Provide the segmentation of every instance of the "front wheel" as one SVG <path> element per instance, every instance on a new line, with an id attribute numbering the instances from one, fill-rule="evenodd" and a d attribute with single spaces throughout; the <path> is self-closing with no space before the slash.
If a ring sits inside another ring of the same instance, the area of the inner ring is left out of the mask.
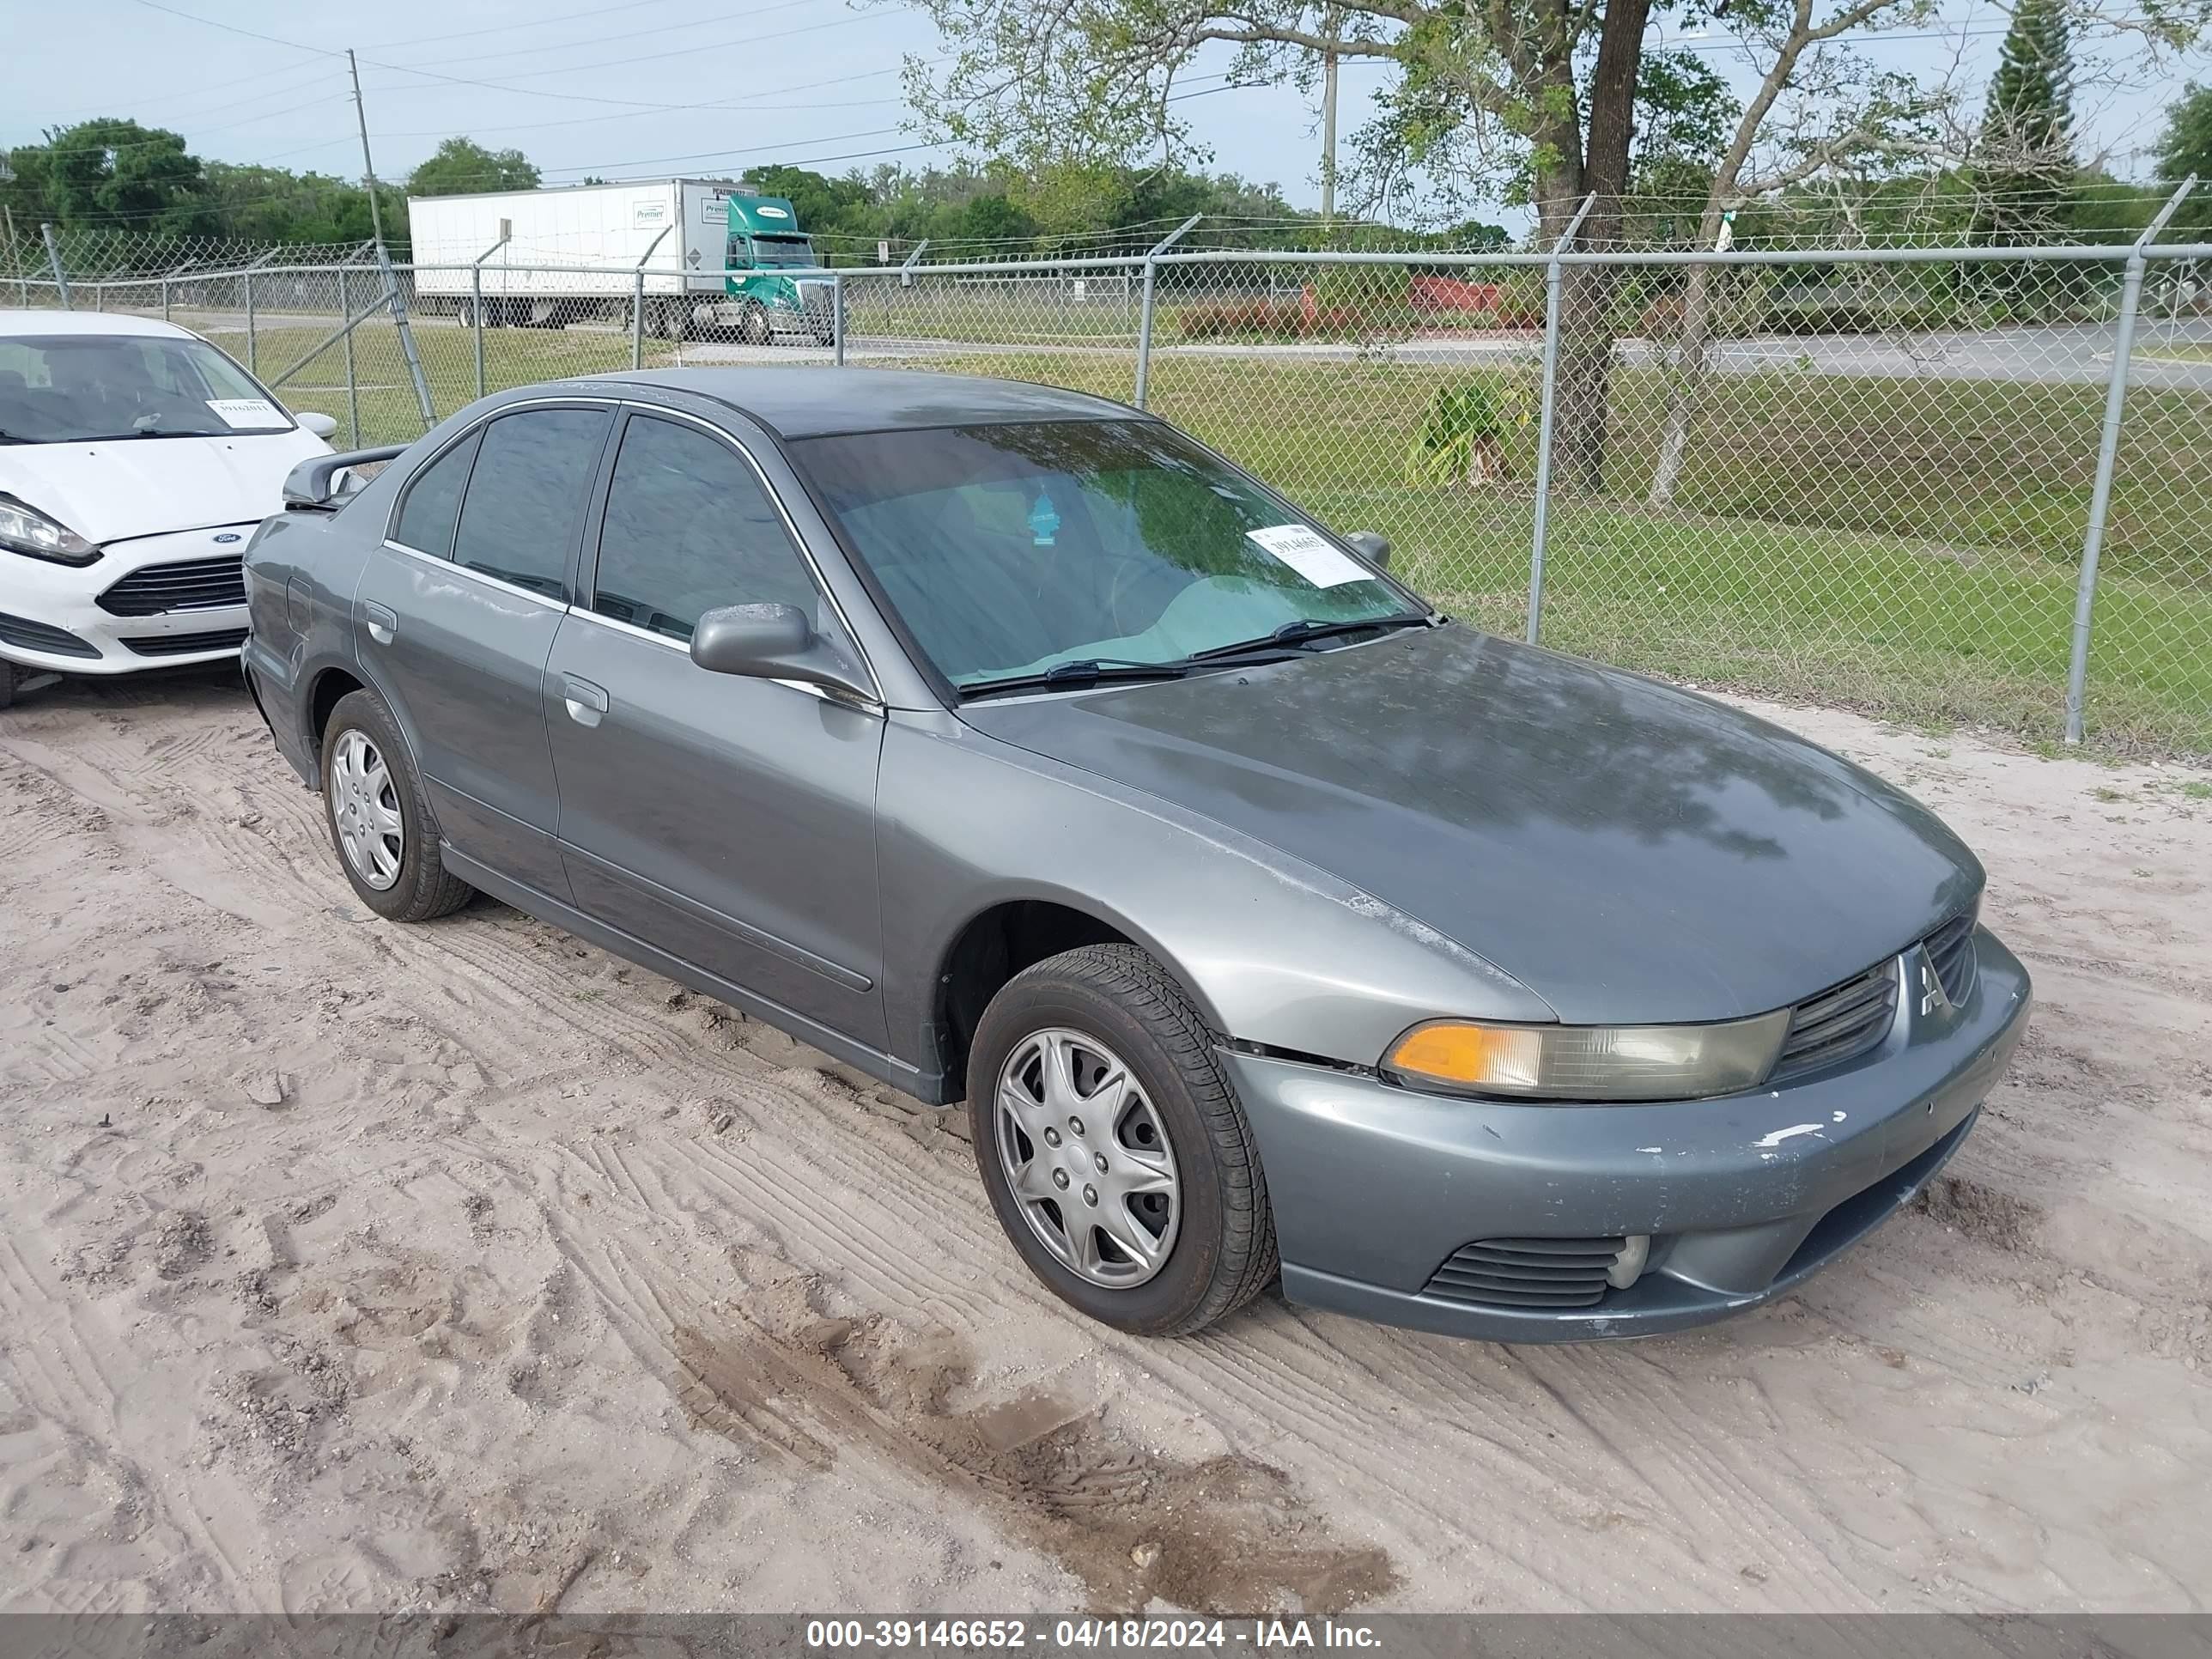
<path id="1" fill-rule="evenodd" d="M 1215 1055 L 1205 1023 L 1176 982 L 1142 950 L 1120 945 L 1085 946 L 1048 959 L 1014 976 L 993 1000 L 978 1026 L 969 1059 L 969 1107 L 975 1157 L 991 1202 L 1007 1235 L 1032 1272 L 1060 1297 L 1101 1322 L 1141 1335 L 1194 1333 L 1243 1306 L 1274 1278 L 1278 1266 L 1271 1207 L 1250 1128 Z"/>
<path id="2" fill-rule="evenodd" d="M 739 326 L 741 336 L 745 343 L 757 347 L 772 346 L 775 338 L 773 324 L 765 307 L 756 301 L 746 305 L 742 313 Z"/>

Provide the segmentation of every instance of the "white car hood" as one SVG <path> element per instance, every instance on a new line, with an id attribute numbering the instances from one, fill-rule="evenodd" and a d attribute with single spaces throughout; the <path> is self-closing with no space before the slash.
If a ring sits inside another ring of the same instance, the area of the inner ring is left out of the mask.
<path id="1" fill-rule="evenodd" d="M 255 522 L 282 509 L 283 480 L 299 462 L 329 452 L 329 446 L 302 428 L 289 432 L 223 437 L 115 440 L 86 443 L 13 445 L 0 448 L 0 490 L 15 496 L 98 544 L 182 530 Z"/>

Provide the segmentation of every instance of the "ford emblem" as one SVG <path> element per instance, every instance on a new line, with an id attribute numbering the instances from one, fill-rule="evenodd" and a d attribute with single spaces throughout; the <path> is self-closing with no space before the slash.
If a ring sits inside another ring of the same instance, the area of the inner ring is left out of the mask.
<path id="1" fill-rule="evenodd" d="M 215 536 L 212 540 L 218 544 L 234 544 L 243 538 L 240 534 L 234 532 L 224 532 Z"/>

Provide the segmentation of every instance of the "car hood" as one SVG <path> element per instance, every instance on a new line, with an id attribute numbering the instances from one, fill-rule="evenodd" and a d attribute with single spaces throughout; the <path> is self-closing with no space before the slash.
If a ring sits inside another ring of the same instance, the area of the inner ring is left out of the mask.
<path id="1" fill-rule="evenodd" d="M 226 437 L 111 440 L 88 443 L 12 445 L 0 450 L 0 487 L 98 544 L 170 532 L 256 521 L 281 509 L 284 477 L 299 461 L 328 452 L 328 446 L 302 428 L 288 432 Z"/>
<path id="2" fill-rule="evenodd" d="M 967 705 L 962 717 L 984 733 L 1206 815 L 1341 878 L 1476 952 L 1529 988 L 1569 1023 L 1703 1021 L 1748 1016 L 1800 1000 L 1893 954 L 1972 900 L 1984 879 L 1977 860 L 1933 814 L 1868 773 L 1771 725 L 1712 701 L 1626 672 L 1449 625 L 1285 663 L 1084 694 Z"/>

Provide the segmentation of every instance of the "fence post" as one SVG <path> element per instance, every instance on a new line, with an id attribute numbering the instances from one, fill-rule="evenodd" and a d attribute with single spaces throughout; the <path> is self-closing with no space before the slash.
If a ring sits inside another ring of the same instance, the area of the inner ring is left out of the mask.
<path id="1" fill-rule="evenodd" d="M 846 302 L 842 273 L 832 274 L 832 328 L 835 364 L 842 368 L 846 362 Z"/>
<path id="2" fill-rule="evenodd" d="M 161 313 L 164 322 L 171 319 L 172 305 L 171 299 L 171 281 L 165 276 L 161 282 Z"/>
<path id="3" fill-rule="evenodd" d="M 645 309 L 644 274 L 641 267 L 634 272 L 632 319 L 632 367 L 634 370 L 642 369 L 643 362 L 644 313 Z"/>
<path id="4" fill-rule="evenodd" d="M 250 373 L 258 373 L 257 312 L 254 273 L 249 268 L 243 276 L 246 321 L 246 366 Z"/>
<path id="5" fill-rule="evenodd" d="M 1148 389 L 1150 358 L 1154 324 L 1157 266 L 1157 258 L 1200 222 L 1204 215 L 1193 215 L 1172 233 L 1150 249 L 1145 257 L 1136 362 L 1133 403 L 1139 410 L 1146 407 Z"/>
<path id="6" fill-rule="evenodd" d="M 1539 642 L 1548 532 L 1550 485 L 1560 322 L 1563 266 L 1559 256 L 1566 252 L 1595 202 L 1595 193 L 1586 196 L 1556 244 L 1546 268 L 1547 316 L 1542 361 L 1537 467 L 1535 481 L 1528 598 L 1525 638 L 1530 645 Z"/>
<path id="7" fill-rule="evenodd" d="M 485 394 L 483 299 L 481 281 L 481 262 L 471 266 L 471 316 L 473 346 L 475 396 L 481 399 Z"/>
<path id="8" fill-rule="evenodd" d="M 357 447 L 362 444 L 357 373 L 352 328 L 345 330 L 343 346 L 349 425 L 349 444 Z M 349 270 L 343 264 L 337 271 L 342 317 L 349 319 L 355 315 L 350 301 Z"/>
<path id="9" fill-rule="evenodd" d="M 73 298 L 64 273 L 53 226 L 49 222 L 41 222 L 41 231 L 63 309 L 74 309 Z"/>
<path id="10" fill-rule="evenodd" d="M 2086 677 L 2099 564 L 2107 521 L 2140 303 L 2148 264 L 2146 251 L 2193 189 L 2197 175 L 2185 177 L 2130 250 L 2115 334 L 2113 362 L 2109 380 L 2096 474 L 2085 535 L 2073 622 L 2066 696 L 2064 741 L 2070 745 L 2083 740 Z"/>

